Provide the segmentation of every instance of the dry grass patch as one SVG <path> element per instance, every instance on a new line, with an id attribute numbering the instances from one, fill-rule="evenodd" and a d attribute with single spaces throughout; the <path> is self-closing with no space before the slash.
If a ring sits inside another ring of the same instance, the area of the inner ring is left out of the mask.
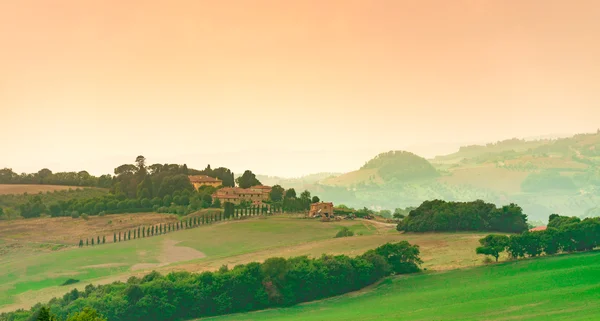
<path id="1" fill-rule="evenodd" d="M 24 219 L 7 221 L 0 221 L 0 238 L 24 242 L 32 242 L 66 244 L 75 246 L 82 239 L 105 236 L 108 242 L 112 242 L 113 234 L 130 230 L 136 229 L 141 226 L 148 226 L 167 223 L 173 223 L 178 220 L 176 215 L 168 214 L 146 213 L 138 213 L 134 214 L 120 214 L 101 216 L 89 216 L 88 221 L 81 218 L 75 219 L 69 217 Z"/>
<path id="2" fill-rule="evenodd" d="M 34 194 L 56 191 L 81 188 L 85 187 L 72 186 L 54 185 L 47 185 L 25 184 L 0 184 L 0 195 L 11 194 L 22 194 L 26 193 L 30 194 Z"/>

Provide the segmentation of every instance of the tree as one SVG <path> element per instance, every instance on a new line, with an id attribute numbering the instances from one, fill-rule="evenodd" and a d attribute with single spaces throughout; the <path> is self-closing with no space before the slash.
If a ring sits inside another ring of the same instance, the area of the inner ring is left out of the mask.
<path id="1" fill-rule="evenodd" d="M 313 196 L 312 199 L 312 203 L 318 203 L 320 202 L 320 198 L 317 196 Z"/>
<path id="2" fill-rule="evenodd" d="M 113 243 L 116 243 L 117 241 L 116 233 L 114 233 L 113 238 Z"/>
<path id="3" fill-rule="evenodd" d="M 296 198 L 296 192 L 294 188 L 289 188 L 291 189 L 286 190 L 285 194 L 285 198 L 288 199 Z"/>
<path id="4" fill-rule="evenodd" d="M 38 321 L 55 321 L 58 319 L 50 312 L 49 308 L 44 306 L 44 307 L 41 308 L 38 315 L 36 319 Z"/>
<path id="5" fill-rule="evenodd" d="M 283 200 L 283 198 L 285 191 L 280 185 L 276 185 L 274 186 L 273 186 L 269 195 L 271 201 L 277 202 Z"/>
<path id="6" fill-rule="evenodd" d="M 68 317 L 66 321 L 107 321 L 107 319 L 102 316 L 95 310 L 91 308 L 87 307 L 86 307 L 81 311 L 76 313 Z"/>
<path id="7" fill-rule="evenodd" d="M 101 237 L 97 236 L 97 243 L 99 246 L 100 242 L 100 238 Z"/>
<path id="8" fill-rule="evenodd" d="M 103 236 L 102 240 L 102 244 L 105 244 L 106 242 L 105 236 Z"/>
<path id="9" fill-rule="evenodd" d="M 498 259 L 501 252 L 505 251 L 509 244 L 509 240 L 508 236 L 504 235 L 495 235 L 491 234 L 479 240 L 481 247 L 477 247 L 476 252 L 477 254 L 488 255 L 493 256 L 498 263 Z"/>
<path id="10" fill-rule="evenodd" d="M 253 186 L 260 185 L 262 184 L 250 170 L 246 170 L 243 174 L 243 175 L 239 177 L 235 180 L 239 187 L 244 188 L 249 188 Z"/>
<path id="11" fill-rule="evenodd" d="M 83 243 L 82 239 L 80 239 L 79 244 L 80 249 L 82 246 L 83 248 Z"/>

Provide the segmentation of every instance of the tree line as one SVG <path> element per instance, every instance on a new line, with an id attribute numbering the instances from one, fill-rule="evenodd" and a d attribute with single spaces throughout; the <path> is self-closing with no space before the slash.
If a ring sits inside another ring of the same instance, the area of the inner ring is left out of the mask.
<path id="1" fill-rule="evenodd" d="M 252 206 L 244 208 L 235 208 L 234 204 L 226 202 L 223 211 L 219 211 L 210 213 L 206 213 L 200 216 L 190 217 L 174 223 L 167 223 L 149 226 L 141 226 L 137 228 L 122 232 L 113 232 L 113 243 L 154 236 L 161 235 L 175 231 L 192 228 L 224 220 L 241 219 L 258 215 L 263 215 L 269 213 L 274 213 L 270 207 L 266 205 L 260 206 Z M 102 244 L 106 244 L 106 236 L 96 236 L 91 238 L 81 239 L 78 244 L 80 248 L 86 246 L 93 246 Z"/>
<path id="2" fill-rule="evenodd" d="M 471 202 L 447 202 L 442 200 L 424 201 L 419 207 L 410 211 L 409 213 L 397 226 L 397 231 L 416 232 L 439 231 L 492 231 L 512 233 L 519 233 L 528 230 L 527 219 L 527 215 L 523 213 L 522 208 L 515 204 L 506 205 L 499 208 L 496 205 L 479 200 Z"/>
<path id="3" fill-rule="evenodd" d="M 253 263 L 238 265 L 231 269 L 225 266 L 215 272 L 192 273 L 184 272 L 175 272 L 165 275 L 153 272 L 141 278 L 132 277 L 125 283 L 119 282 L 96 286 L 89 284 L 83 292 L 75 289 L 60 298 L 54 298 L 44 306 L 38 304 L 28 311 L 20 310 L 0 315 L 0 321 L 34 321 L 43 309 L 60 321 L 75 313 L 91 307 L 106 319 L 113 321 L 153 321 L 182 320 L 293 305 L 298 303 L 321 299 L 361 289 L 389 275 L 419 272 L 421 263 L 419 247 L 404 241 L 398 243 L 389 243 L 353 258 L 343 255 L 334 256 L 324 255 L 319 258 L 310 258 L 306 256 L 290 258 L 271 258 L 262 263 Z"/>
<path id="4" fill-rule="evenodd" d="M 72 172 L 60 172 L 54 173 L 49 169 L 46 168 L 42 169 L 36 173 L 25 173 L 17 174 L 10 168 L 0 169 L 0 184 L 35 184 L 60 185 L 94 187 L 109 188 L 112 184 L 112 176 L 107 174 L 97 177 L 90 174 L 86 171 Z"/>
<path id="5" fill-rule="evenodd" d="M 581 220 L 575 217 L 567 217 L 554 214 L 550 216 L 549 223 L 546 230 L 538 231 L 526 231 L 520 234 L 512 235 L 508 236 L 504 235 L 489 235 L 479 241 L 481 246 L 476 249 L 477 254 L 488 255 L 494 257 L 497 262 L 500 254 L 506 251 L 512 259 L 522 258 L 526 256 L 533 257 L 544 254 L 551 255 L 563 252 L 567 253 L 574 252 L 588 251 L 600 246 L 600 218 L 588 218 Z"/>

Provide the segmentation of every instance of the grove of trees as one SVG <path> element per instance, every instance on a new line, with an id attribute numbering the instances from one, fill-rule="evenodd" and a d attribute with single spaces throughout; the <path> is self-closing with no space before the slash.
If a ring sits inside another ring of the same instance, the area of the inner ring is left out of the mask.
<path id="1" fill-rule="evenodd" d="M 550 221 L 546 230 L 538 231 L 526 231 L 522 233 L 508 236 L 504 235 L 488 235 L 479 242 L 483 245 L 475 250 L 479 254 L 494 256 L 497 260 L 500 253 L 507 251 L 510 257 L 515 258 L 521 258 L 526 256 L 533 257 L 538 256 L 542 254 L 551 255 L 563 252 L 579 252 L 592 250 L 600 245 L 600 218 L 588 218 L 581 220 L 574 218 L 561 216 L 554 214 L 550 216 Z"/>
<path id="2" fill-rule="evenodd" d="M 528 230 L 527 219 L 527 215 L 524 214 L 522 208 L 515 204 L 506 205 L 498 208 L 493 204 L 479 200 L 472 202 L 448 202 L 440 200 L 424 201 L 418 208 L 410 211 L 408 215 L 397 225 L 397 230 L 409 232 L 446 231 L 492 231 L 512 233 L 519 233 Z"/>
<path id="3" fill-rule="evenodd" d="M 402 274 L 418 272 L 421 263 L 419 247 L 403 241 L 398 243 L 389 243 L 356 257 L 323 255 L 319 258 L 310 258 L 305 256 L 290 258 L 271 258 L 262 263 L 252 263 L 236 266 L 230 269 L 225 266 L 215 272 L 204 272 L 199 274 L 184 272 L 175 272 L 165 275 L 153 272 L 141 278 L 131 277 L 126 283 L 118 282 L 100 286 L 88 285 L 83 292 L 75 289 L 60 298 L 54 298 L 44 307 L 39 304 L 27 311 L 21 310 L 0 315 L 0 321 L 24 321 L 34 320 L 43 310 L 61 320 L 90 308 L 87 313 L 113 321 L 153 321 L 182 320 L 291 305 L 333 296 L 360 289 L 392 274 Z M 91 321 L 99 321 L 104 319 L 91 319 Z"/>

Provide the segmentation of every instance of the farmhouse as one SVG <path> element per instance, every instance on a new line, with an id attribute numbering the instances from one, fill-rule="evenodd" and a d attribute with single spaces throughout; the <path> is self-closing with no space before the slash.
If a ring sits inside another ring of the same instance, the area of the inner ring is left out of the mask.
<path id="1" fill-rule="evenodd" d="M 222 185 L 222 180 L 208 176 L 204 175 L 192 175 L 194 176 L 189 176 L 190 181 L 193 185 L 195 189 L 198 189 L 199 187 L 208 185 L 209 186 L 217 187 Z"/>
<path id="2" fill-rule="evenodd" d="M 315 203 L 311 204 L 310 209 L 308 216 L 313 217 L 318 214 L 324 217 L 329 217 L 333 216 L 333 203 L 329 202 L 318 202 L 320 203 Z"/>
<path id="3" fill-rule="evenodd" d="M 228 187 L 217 190 L 212 196 L 214 199 L 218 199 L 222 202 L 229 202 L 235 204 L 240 204 L 243 200 L 251 203 L 254 205 L 260 205 L 264 201 L 268 200 L 271 187 L 267 186 L 260 185 L 258 186 L 254 186 L 246 189 L 237 187 Z"/>

